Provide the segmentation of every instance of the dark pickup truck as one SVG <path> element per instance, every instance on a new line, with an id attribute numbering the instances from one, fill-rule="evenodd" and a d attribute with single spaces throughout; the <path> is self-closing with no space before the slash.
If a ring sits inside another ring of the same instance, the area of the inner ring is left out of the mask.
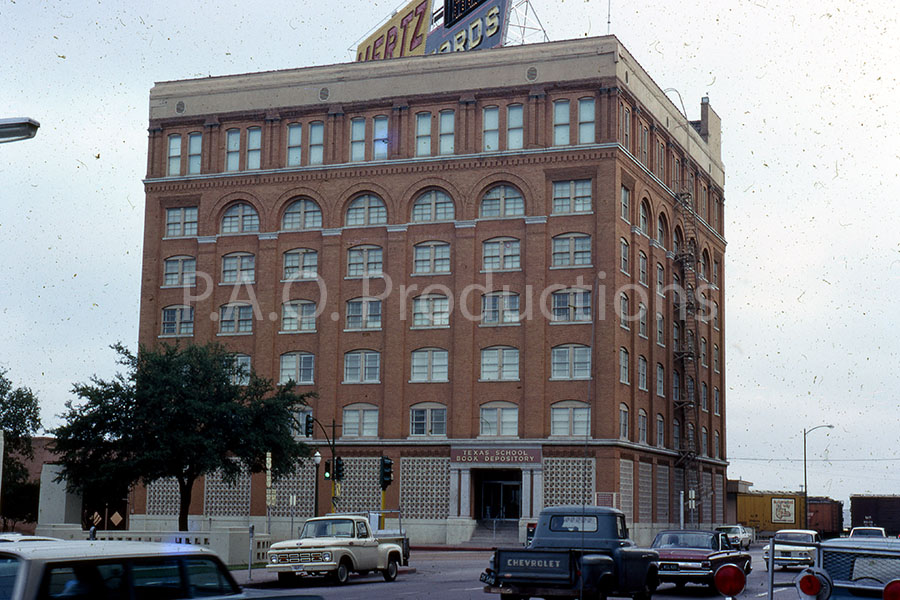
<path id="1" fill-rule="evenodd" d="M 578 598 L 602 600 L 609 596 L 629 596 L 636 600 L 649 600 L 658 585 L 657 565 L 658 553 L 652 550 L 637 548 L 628 537 L 624 514 L 613 508 L 590 506 L 559 506 L 545 509 L 541 512 L 533 540 L 528 548 L 498 549 L 486 571 L 480 576 L 485 592 L 502 594 L 505 600 L 525 600 L 531 598 Z"/>

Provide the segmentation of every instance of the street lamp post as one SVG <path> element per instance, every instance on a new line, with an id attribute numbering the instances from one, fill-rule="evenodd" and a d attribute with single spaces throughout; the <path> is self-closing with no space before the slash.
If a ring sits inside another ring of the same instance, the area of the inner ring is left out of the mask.
<path id="1" fill-rule="evenodd" d="M 314 497 L 314 517 L 317 517 L 319 512 L 319 469 L 322 457 L 318 449 L 313 456 L 313 460 L 315 467 Z"/>
<path id="2" fill-rule="evenodd" d="M 823 424 L 812 428 L 803 430 L 803 475 L 804 481 L 803 486 L 804 508 L 804 514 L 803 525 L 804 529 L 808 529 L 808 518 L 809 514 L 808 501 L 807 465 L 807 451 L 806 438 L 808 433 L 820 428 L 826 428 L 833 429 L 834 426 L 830 424 Z"/>

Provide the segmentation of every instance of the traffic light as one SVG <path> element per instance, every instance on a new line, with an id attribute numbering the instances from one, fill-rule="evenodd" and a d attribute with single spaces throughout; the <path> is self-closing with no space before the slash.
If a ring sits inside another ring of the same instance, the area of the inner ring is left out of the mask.
<path id="1" fill-rule="evenodd" d="M 334 481 L 342 481 L 344 474 L 344 465 L 342 457 L 336 457 L 334 467 Z"/>
<path id="2" fill-rule="evenodd" d="M 314 419 L 311 413 L 307 413 L 305 419 L 305 437 L 312 437 L 314 430 Z"/>
<path id="3" fill-rule="evenodd" d="M 383 491 L 393 482 L 393 460 L 387 457 L 382 456 L 380 466 L 380 484 Z"/>
<path id="4" fill-rule="evenodd" d="M 326 480 L 330 480 L 332 475 L 331 470 L 331 461 L 326 459 L 325 464 L 324 473 L 324 477 Z"/>

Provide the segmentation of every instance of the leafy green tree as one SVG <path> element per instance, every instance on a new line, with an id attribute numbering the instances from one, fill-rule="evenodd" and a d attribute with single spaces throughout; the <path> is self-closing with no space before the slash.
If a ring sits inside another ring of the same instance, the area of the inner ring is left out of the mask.
<path id="1" fill-rule="evenodd" d="M 230 352 L 219 344 L 181 346 L 164 344 L 155 349 L 141 347 L 136 355 L 118 343 L 119 363 L 128 370 L 107 381 L 94 377 L 89 384 L 76 384 L 72 390 L 84 403 L 67 403 L 62 425 L 53 431 L 62 469 L 61 475 L 71 490 L 80 492 L 102 486 L 115 491 L 139 482 L 149 483 L 162 478 L 176 478 L 180 496 L 178 530 L 187 531 L 192 488 L 197 478 L 220 471 L 226 481 L 233 483 L 243 468 L 256 473 L 264 470 L 266 452 L 272 452 L 272 474 L 275 479 L 293 472 L 300 458 L 310 455 L 307 445 L 294 438 L 299 425 L 294 414 L 312 395 L 295 393 L 293 382 L 277 386 L 273 382 L 243 371 Z"/>
<path id="2" fill-rule="evenodd" d="M 4 433 L 2 496 L 0 500 L 0 518 L 3 530 L 10 529 L 17 522 L 32 522 L 36 520 L 37 506 L 37 497 L 33 490 L 38 483 L 29 481 L 29 474 L 23 460 L 33 458 L 32 438 L 41 426 L 38 399 L 30 389 L 25 387 L 13 388 L 4 370 L 0 370 L 0 428 Z"/>

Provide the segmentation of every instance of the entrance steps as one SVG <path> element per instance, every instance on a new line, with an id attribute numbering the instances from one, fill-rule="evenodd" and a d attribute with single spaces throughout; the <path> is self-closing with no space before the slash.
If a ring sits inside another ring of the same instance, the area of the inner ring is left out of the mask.
<path id="1" fill-rule="evenodd" d="M 518 520 L 491 519 L 489 520 L 479 520 L 476 528 L 468 544 L 477 545 L 488 547 L 516 546 L 520 545 Z"/>

